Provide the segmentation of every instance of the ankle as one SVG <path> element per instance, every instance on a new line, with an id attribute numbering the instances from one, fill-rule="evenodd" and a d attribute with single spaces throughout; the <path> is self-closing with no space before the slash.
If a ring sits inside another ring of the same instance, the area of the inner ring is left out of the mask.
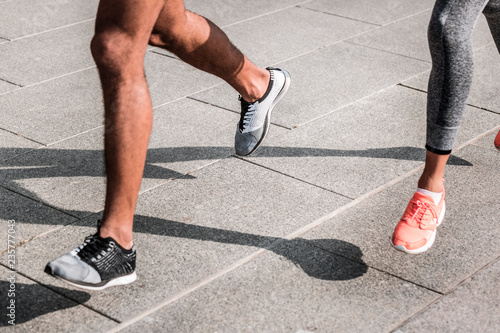
<path id="1" fill-rule="evenodd" d="M 133 240 L 132 233 L 131 231 L 120 228 L 114 229 L 116 228 L 110 228 L 106 226 L 101 226 L 99 230 L 99 233 L 100 237 L 105 238 L 110 237 L 114 239 L 117 243 L 125 249 L 131 249 L 133 246 Z"/>
<path id="2" fill-rule="evenodd" d="M 442 178 L 437 179 L 429 178 L 421 178 L 418 182 L 418 188 L 422 189 L 436 193 L 440 193 L 444 191 L 443 181 Z"/>
<path id="3" fill-rule="evenodd" d="M 264 96 L 269 86 L 270 82 L 270 74 L 268 70 L 263 70 L 262 68 L 258 75 L 254 76 L 252 80 L 248 81 L 244 86 L 244 90 L 239 93 L 245 101 L 252 103 L 258 100 Z"/>

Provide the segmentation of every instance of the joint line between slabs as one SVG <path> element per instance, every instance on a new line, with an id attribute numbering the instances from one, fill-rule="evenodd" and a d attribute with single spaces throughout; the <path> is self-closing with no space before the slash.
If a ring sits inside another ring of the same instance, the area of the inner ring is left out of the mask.
<path id="1" fill-rule="evenodd" d="M 24 87 L 23 85 L 10 81 L 6 79 L 0 78 L 0 81 L 2 81 L 16 86 L 21 88 Z"/>
<path id="2" fill-rule="evenodd" d="M 271 249 L 287 241 L 297 237 L 320 225 L 330 219 L 366 200 L 423 170 L 424 164 L 391 181 L 359 197 L 345 205 L 323 216 L 303 227 L 276 241 L 264 249 L 259 250 L 248 256 L 241 259 L 228 267 L 189 287 L 179 292 L 171 297 L 136 316 L 116 326 L 107 333 L 117 332 L 129 326 L 171 304 L 183 297 L 199 289 L 249 262 L 258 257 L 266 253 Z M 456 150 L 459 150 L 482 137 L 491 133 L 500 127 L 497 127 L 457 147 Z"/>
<path id="3" fill-rule="evenodd" d="M 243 156 L 241 157 L 236 155 L 232 155 L 232 157 L 236 158 L 243 161 L 265 169 L 279 174 L 292 179 L 312 186 L 329 192 L 340 196 L 349 200 L 354 200 L 354 198 L 348 196 L 343 194 L 324 187 L 318 185 L 304 180 L 293 176 L 282 172 L 263 165 L 259 164 L 256 162 L 249 160 Z"/>
<path id="4" fill-rule="evenodd" d="M 22 138 L 33 142 L 37 144 L 41 145 L 45 147 L 46 145 L 43 143 L 30 138 L 15 132 L 7 129 L 5 128 L 0 127 L 0 130 L 7 132 Z"/>
<path id="5" fill-rule="evenodd" d="M 301 5 L 296 6 L 299 8 L 306 10 L 308 10 L 323 14 L 332 16 L 357 22 L 363 23 L 365 24 L 374 26 L 378 28 L 383 26 L 380 24 L 374 23 L 346 16 L 338 14 L 327 12 L 323 10 L 316 9 L 307 7 L 304 7 L 302 3 Z"/>
<path id="6" fill-rule="evenodd" d="M 4 184 L 0 184 L 0 188 L 9 191 L 25 198 L 33 202 L 37 203 L 66 215 L 77 219 L 81 219 L 81 217 L 73 214 L 61 208 L 52 205 L 48 203 L 41 200 L 38 200 L 29 196 L 19 192 L 12 188 L 8 187 Z M 82 217 L 85 218 L 91 215 L 95 214 L 95 212 L 91 212 L 91 214 L 87 216 Z"/>
<path id="7" fill-rule="evenodd" d="M 49 285 L 44 284 L 41 282 L 17 270 L 13 270 L 8 267 L 4 264 L 0 262 L 0 266 L 12 271 L 21 276 L 54 293 L 60 296 L 73 302 L 78 305 L 80 305 L 92 311 L 117 323 L 119 323 L 119 320 L 112 317 L 101 311 L 89 306 L 84 303 L 81 303 L 74 299 L 54 289 Z"/>
<path id="8" fill-rule="evenodd" d="M 322 224 L 328 220 L 385 190 L 423 170 L 424 165 L 422 165 L 363 195 L 353 200 L 347 204 L 323 216 L 299 229 L 276 241 L 265 248 L 257 251 L 250 255 L 237 261 L 237 262 L 199 282 L 179 292 L 171 297 L 134 317 L 121 323 L 107 332 L 112 333 L 117 332 L 130 326 L 144 318 L 175 302 L 181 298 L 205 286 L 223 276 L 268 252 L 272 249 L 287 241 L 295 238 L 305 233 Z M 460 150 L 470 144 L 484 136 L 489 134 L 500 128 L 498 125 L 497 127 L 457 147 L 456 150 Z M 437 298 L 435 301 L 445 296 L 444 295 Z M 496 259 L 500 259 L 500 256 Z"/>
<path id="9" fill-rule="evenodd" d="M 107 332 L 112 333 L 117 332 L 130 326 L 144 318 L 173 303 L 183 297 L 199 289 L 249 262 L 258 257 L 266 253 L 271 249 L 287 241 L 297 237 L 314 228 L 320 225 L 326 221 L 386 189 L 403 180 L 421 170 L 423 165 L 397 178 L 392 181 L 373 190 L 343 206 L 321 217 L 309 224 L 276 241 L 267 247 L 257 251 L 250 255 L 239 260 L 226 268 L 191 286 L 181 291 L 160 303 L 134 317 L 116 326 L 112 329 Z"/>
<path id="10" fill-rule="evenodd" d="M 95 20 L 95 18 L 91 18 L 85 20 L 73 23 L 72 23 L 58 27 L 53 28 L 38 32 L 37 32 L 23 36 L 11 39 L 10 40 L 11 42 L 29 38 L 43 34 L 48 33 L 55 31 L 60 30 L 78 25 L 90 22 Z"/>
<path id="11" fill-rule="evenodd" d="M 220 26 L 221 29 L 223 29 L 239 24 L 263 17 L 280 12 L 291 8 L 298 7 L 302 5 L 306 4 L 312 1 L 313 0 L 307 0 L 292 5 L 277 9 L 273 11 L 264 13 L 253 17 L 241 20 L 241 21 L 230 23 L 224 26 Z"/>
<path id="12" fill-rule="evenodd" d="M 451 294 L 460 287 L 468 283 L 471 279 L 479 274 L 483 271 L 497 262 L 500 261 L 500 254 L 490 262 L 487 263 L 480 268 L 476 271 L 457 283 L 457 285 L 444 293 L 440 293 L 441 295 L 434 300 L 430 302 L 412 315 L 389 331 L 392 332 L 403 326 L 407 323 L 412 319 L 416 317 L 425 311 L 431 306 L 439 301 L 445 297 Z M 426 288 L 430 290 L 432 289 Z"/>

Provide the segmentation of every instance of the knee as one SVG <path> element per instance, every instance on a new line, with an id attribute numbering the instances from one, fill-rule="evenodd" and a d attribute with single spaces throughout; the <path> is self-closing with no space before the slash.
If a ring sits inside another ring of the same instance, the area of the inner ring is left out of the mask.
<path id="1" fill-rule="evenodd" d="M 472 28 L 468 29 L 462 25 L 464 24 L 453 17 L 447 16 L 433 16 L 429 24 L 428 33 L 429 44 L 431 48 L 431 50 L 436 47 L 442 47 L 443 42 L 450 48 L 458 47 L 467 42 L 471 37 Z"/>
<path id="2" fill-rule="evenodd" d="M 132 40 L 125 33 L 96 33 L 93 38 L 90 46 L 92 55 L 99 70 L 119 70 L 129 63 L 130 63 L 130 51 L 134 49 Z"/>

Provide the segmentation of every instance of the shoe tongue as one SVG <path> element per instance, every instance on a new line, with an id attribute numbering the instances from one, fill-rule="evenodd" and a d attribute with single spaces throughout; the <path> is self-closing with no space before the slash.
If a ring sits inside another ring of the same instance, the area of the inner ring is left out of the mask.
<path id="1" fill-rule="evenodd" d="M 419 192 L 415 192 L 414 197 L 414 198 L 419 200 L 423 203 L 427 203 L 432 205 L 435 206 L 435 204 L 433 198 L 424 194 Z"/>

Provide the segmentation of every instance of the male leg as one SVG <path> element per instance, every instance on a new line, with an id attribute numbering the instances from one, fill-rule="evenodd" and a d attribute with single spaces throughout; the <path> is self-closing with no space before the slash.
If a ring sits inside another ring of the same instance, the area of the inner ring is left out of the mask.
<path id="1" fill-rule="evenodd" d="M 135 270 L 135 250 L 132 239 L 132 228 L 134 211 L 141 182 L 152 123 L 152 106 L 144 73 L 143 62 L 151 31 L 164 5 L 164 0 L 100 0 L 96 19 L 95 34 L 91 44 L 91 50 L 98 69 L 102 86 L 105 112 L 105 161 L 107 177 L 105 209 L 97 234 L 88 237 L 83 245 L 47 265 L 45 271 L 70 283 L 86 289 L 99 290 L 109 286 L 131 283 L 136 279 Z"/>
<path id="2" fill-rule="evenodd" d="M 254 65 L 230 43 L 226 35 L 211 22 L 185 10 L 182 0 L 129 0 L 125 1 L 111 0 L 101 0 L 96 21 L 96 31 L 91 47 L 99 72 L 103 89 L 105 112 L 105 159 L 107 175 L 106 201 L 102 221 L 96 235 L 89 236 L 83 245 L 47 265 L 46 272 L 82 288 L 98 290 L 111 286 L 130 283 L 135 280 L 135 250 L 132 239 L 133 216 L 141 182 L 152 121 L 152 106 L 144 74 L 143 64 L 147 43 L 163 47 L 173 52 L 186 62 L 200 69 L 221 77 L 234 87 L 253 109 L 245 114 L 257 115 L 268 121 L 271 110 L 288 88 L 289 80 L 288 73 L 277 69 L 265 70 Z M 258 147 L 254 143 L 252 151 Z"/>
<path id="3" fill-rule="evenodd" d="M 270 127 L 270 116 L 273 109 L 288 89 L 290 82 L 290 76 L 286 71 L 274 68 L 263 69 L 255 65 L 232 44 L 224 32 L 209 20 L 185 9 L 182 1 L 173 1 L 171 5 L 165 6 L 156 23 L 150 39 L 150 44 L 170 51 L 187 63 L 199 69 L 217 76 L 229 83 L 241 96 L 241 118 L 236 131 L 235 140 L 235 148 L 238 155 L 249 155 L 261 145 Z"/>

